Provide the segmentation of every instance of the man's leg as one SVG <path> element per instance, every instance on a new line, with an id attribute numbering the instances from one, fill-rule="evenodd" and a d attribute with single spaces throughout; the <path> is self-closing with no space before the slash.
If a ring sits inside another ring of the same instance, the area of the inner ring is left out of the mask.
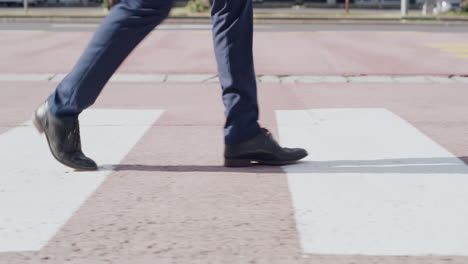
<path id="1" fill-rule="evenodd" d="M 85 109 L 94 103 L 104 86 L 112 75 L 128 55 L 147 34 L 166 18 L 172 6 L 172 0 L 125 0 L 113 8 L 97 30 L 81 57 L 72 70 L 58 86 L 54 93 L 50 96 L 48 101 L 51 113 L 56 117 L 60 119 L 75 119 Z"/>
<path id="2" fill-rule="evenodd" d="M 215 0 L 212 9 L 213 31 L 213 38 L 218 68 L 219 77 L 223 91 L 223 101 L 226 110 L 225 139 L 226 144 L 236 144 L 245 141 L 254 137 L 260 132 L 260 128 L 257 122 L 259 114 L 257 100 L 257 91 L 252 49 L 253 41 L 253 13 L 251 0 Z"/>
<path id="3" fill-rule="evenodd" d="M 213 31 L 213 39 L 218 67 L 219 77 L 223 91 L 223 101 L 226 109 L 225 140 L 225 166 L 232 167 L 249 166 L 253 163 L 260 163 L 274 165 L 288 164 L 304 158 L 307 154 L 306 150 L 298 148 L 294 149 L 283 148 L 277 143 L 266 129 L 260 128 L 258 121 L 258 110 L 256 81 L 253 58 L 253 15 L 252 0 L 215 0 L 212 9 Z"/>
<path id="4" fill-rule="evenodd" d="M 73 69 L 58 86 L 55 91 L 41 107 L 36 110 L 33 121 L 40 132 L 45 132 L 52 154 L 58 161 L 69 167 L 82 170 L 92 170 L 97 169 L 96 163 L 84 155 L 81 149 L 78 116 L 82 111 L 94 103 L 106 83 L 119 66 L 128 55 L 147 34 L 166 18 L 172 6 L 172 0 L 124 0 L 123 2 L 115 6 L 110 13 L 103 21 L 81 57 Z"/>

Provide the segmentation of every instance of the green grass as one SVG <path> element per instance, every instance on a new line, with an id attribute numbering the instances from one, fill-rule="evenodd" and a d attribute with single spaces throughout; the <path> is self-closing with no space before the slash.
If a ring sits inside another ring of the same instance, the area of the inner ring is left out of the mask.
<path id="1" fill-rule="evenodd" d="M 453 16 L 468 17 L 468 11 L 461 11 L 457 12 L 450 12 L 446 14 L 443 15 Z"/>

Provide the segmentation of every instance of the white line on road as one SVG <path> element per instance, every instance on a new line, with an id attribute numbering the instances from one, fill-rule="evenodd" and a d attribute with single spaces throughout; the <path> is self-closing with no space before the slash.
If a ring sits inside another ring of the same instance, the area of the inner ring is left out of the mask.
<path id="1" fill-rule="evenodd" d="M 174 30 L 181 29 L 200 30 L 209 30 L 213 27 L 211 25 L 207 24 L 165 24 L 157 26 L 157 29 L 162 29 L 167 30 L 176 29 Z"/>
<path id="2" fill-rule="evenodd" d="M 96 28 L 100 25 L 96 24 L 84 23 L 78 24 L 66 23 L 64 24 L 51 24 L 50 26 L 53 28 Z"/>
<path id="3" fill-rule="evenodd" d="M 0 81 L 19 81 L 23 82 L 38 81 L 47 81 L 51 80 L 54 75 L 55 74 L 45 73 L 27 73 L 19 74 L 11 73 L 8 73 L 4 74 L 0 74 Z"/>
<path id="4" fill-rule="evenodd" d="M 191 30 L 211 30 L 212 26 L 211 24 L 163 24 L 156 27 L 156 30 Z M 87 28 L 96 28 L 100 25 L 96 24 L 82 23 L 64 23 L 62 24 L 51 24 L 50 26 L 53 28 L 68 28 L 72 29 Z M 273 26 L 265 25 L 255 25 L 256 30 L 257 29 L 263 29 L 270 28 Z"/>
<path id="5" fill-rule="evenodd" d="M 155 29 L 164 30 L 177 30 L 181 29 L 186 30 L 206 30 L 211 29 L 211 25 L 207 24 L 163 24 L 165 25 L 160 25 Z M 54 28 L 63 28 L 68 29 L 66 28 L 72 29 L 89 28 L 93 29 L 98 27 L 100 25 L 96 24 L 88 24 L 84 23 L 78 24 L 64 23 L 66 24 L 52 24 L 51 27 Z"/>
<path id="6" fill-rule="evenodd" d="M 290 146 L 302 146 L 308 149 L 310 155 L 305 162 L 292 166 L 285 166 L 294 207 L 297 227 L 304 253 L 324 254 L 403 255 L 468 255 L 468 166 L 405 121 L 385 109 L 318 109 L 299 111 L 277 111 L 278 123 L 281 143 Z"/>
<path id="7" fill-rule="evenodd" d="M 400 76 L 386 75 L 376 76 L 372 75 L 356 76 L 342 76 L 312 75 L 259 75 L 258 81 L 264 83 L 356 83 L 428 83 L 442 84 L 459 83 L 468 83 L 468 76 L 433 76 L 429 75 L 423 76 Z M 174 82 L 191 82 L 195 83 L 212 82 L 215 78 L 217 74 L 198 74 L 194 73 L 176 74 L 144 74 L 122 73 L 115 73 L 110 81 L 115 82 L 155 83 Z M 0 81 L 13 81 L 17 82 L 44 81 L 59 82 L 65 77 L 65 73 L 0 73 Z"/>
<path id="8" fill-rule="evenodd" d="M 41 249 L 73 214 L 79 207 L 98 187 L 112 171 L 112 165 L 118 164 L 159 117 L 163 111 L 159 110 L 90 110 L 81 115 L 82 131 L 82 139 L 86 153 L 100 164 L 109 164 L 94 172 L 76 172 L 61 165 L 52 158 L 44 138 L 38 134 L 30 124 L 12 129 L 0 136 L 0 159 L 2 168 L 0 175 L 0 252 L 17 251 L 36 251 Z"/>

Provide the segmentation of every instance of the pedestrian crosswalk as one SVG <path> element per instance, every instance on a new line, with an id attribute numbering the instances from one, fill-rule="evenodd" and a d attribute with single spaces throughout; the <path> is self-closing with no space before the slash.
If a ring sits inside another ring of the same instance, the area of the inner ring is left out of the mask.
<path id="1" fill-rule="evenodd" d="M 309 254 L 407 256 L 428 255 L 451 255 L 468 256 L 468 231 L 464 226 L 468 219 L 468 193 L 468 167 L 459 159 L 416 129 L 403 119 L 385 109 L 377 108 L 328 108 L 301 110 L 276 110 L 280 140 L 283 145 L 305 147 L 311 154 L 306 160 L 298 164 L 283 167 L 287 177 L 296 225 L 303 252 Z M 101 184 L 150 127 L 160 118 L 163 110 L 145 110 L 91 109 L 82 115 L 83 139 L 86 153 L 101 164 L 99 171 L 80 173 L 59 165 L 48 153 L 47 145 L 28 123 L 0 135 L 0 160 L 5 161 L 0 178 L 0 209 L 0 252 L 37 251 L 41 250 L 83 203 Z"/>

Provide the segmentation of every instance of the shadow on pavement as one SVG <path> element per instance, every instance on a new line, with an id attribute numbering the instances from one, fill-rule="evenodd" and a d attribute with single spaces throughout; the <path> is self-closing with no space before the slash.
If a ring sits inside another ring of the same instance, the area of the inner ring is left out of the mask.
<path id="1" fill-rule="evenodd" d="M 224 172 L 247 173 L 263 174 L 282 173 L 286 170 L 289 173 L 379 173 L 432 174 L 468 174 L 468 157 L 461 157 L 455 158 L 447 157 L 417 158 L 395 159 L 363 160 L 346 160 L 324 161 L 304 161 L 294 164 L 280 167 L 261 165 L 254 165 L 250 167 L 234 168 L 227 168 L 220 165 L 154 165 L 134 164 L 104 165 L 100 169 L 119 171 L 155 171 L 178 172 Z"/>

